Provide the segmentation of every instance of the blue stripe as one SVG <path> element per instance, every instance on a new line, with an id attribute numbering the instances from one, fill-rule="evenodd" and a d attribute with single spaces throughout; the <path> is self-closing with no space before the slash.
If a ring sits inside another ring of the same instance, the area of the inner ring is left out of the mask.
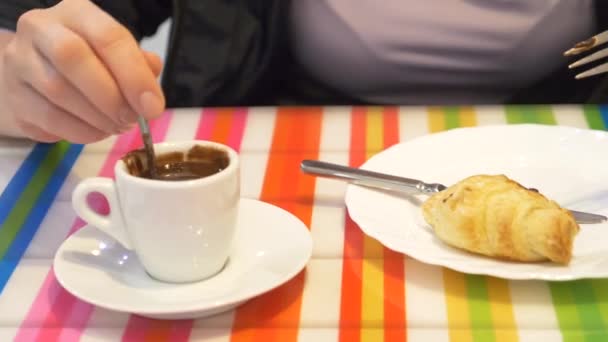
<path id="1" fill-rule="evenodd" d="M 31 180 L 52 146 L 52 144 L 37 144 L 26 158 L 8 184 L 0 196 L 0 229 L 2 229 L 4 222 L 16 203 L 19 197 Z"/>
<path id="2" fill-rule="evenodd" d="M 605 127 L 608 127 L 608 105 L 600 105 L 599 108 L 600 113 Z"/>
<path id="3" fill-rule="evenodd" d="M 29 244 L 35 235 L 39 228 L 50 207 L 53 203 L 58 193 L 65 181 L 78 157 L 83 149 L 83 145 L 72 144 L 68 149 L 60 163 L 53 173 L 48 183 L 40 195 L 35 205 L 30 212 L 19 232 L 2 260 L 0 260 L 0 294 L 2 293 L 7 283 L 25 252 Z"/>

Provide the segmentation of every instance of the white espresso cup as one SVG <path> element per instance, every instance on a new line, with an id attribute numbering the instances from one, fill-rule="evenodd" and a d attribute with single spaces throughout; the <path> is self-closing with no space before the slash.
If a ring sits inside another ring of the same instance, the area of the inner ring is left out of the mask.
<path id="1" fill-rule="evenodd" d="M 115 166 L 115 180 L 108 178 L 88 178 L 79 183 L 73 193 L 72 201 L 75 211 L 84 221 L 109 235 L 126 248 L 135 252 L 144 268 L 150 276 L 164 282 L 187 282 L 198 281 L 212 276 L 219 272 L 228 260 L 235 231 L 240 193 L 240 168 L 237 153 L 226 145 L 205 141 L 185 141 L 155 144 L 155 153 L 159 155 L 170 152 L 186 152 L 196 145 L 220 149 L 226 152 L 229 158 L 229 165 L 219 172 L 199 179 L 175 181 L 154 180 L 131 175 L 123 161 L 119 160 Z M 110 214 L 105 216 L 93 211 L 88 204 L 87 198 L 90 193 L 100 193 L 108 199 Z"/>

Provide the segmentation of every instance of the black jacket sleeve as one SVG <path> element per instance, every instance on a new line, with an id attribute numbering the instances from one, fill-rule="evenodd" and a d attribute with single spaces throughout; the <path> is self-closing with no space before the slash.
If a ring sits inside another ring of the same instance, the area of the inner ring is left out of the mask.
<path id="1" fill-rule="evenodd" d="M 139 40 L 145 37 L 153 35 L 161 24 L 172 15 L 172 0 L 95 0 L 94 2 L 128 28 L 137 39 Z"/>
<path id="2" fill-rule="evenodd" d="M 153 35 L 156 31 L 161 23 L 167 19 L 171 14 L 171 0 L 95 0 L 94 3 L 111 15 L 128 28 L 138 40 L 146 36 Z M 15 30 L 18 19 L 23 13 L 36 8 L 46 8 L 57 4 L 61 0 L 0 0 L 0 28 Z"/>

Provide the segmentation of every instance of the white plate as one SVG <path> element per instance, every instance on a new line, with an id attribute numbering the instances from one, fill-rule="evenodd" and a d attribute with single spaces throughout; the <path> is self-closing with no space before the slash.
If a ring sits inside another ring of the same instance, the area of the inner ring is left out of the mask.
<path id="1" fill-rule="evenodd" d="M 184 284 L 171 284 L 157 281 L 147 275 L 134 253 L 123 248 L 108 236 L 91 226 L 84 227 L 65 241 L 56 254 L 54 261 L 54 270 L 59 283 L 68 291 L 82 300 L 107 309 L 163 319 L 179 319 L 204 317 L 231 309 L 254 297 L 266 292 L 288 281 L 304 268 L 312 253 L 312 240 L 306 225 L 286 211 L 266 203 L 249 199 L 241 199 L 233 254 L 224 269 L 217 275 L 204 281 Z"/>
<path id="2" fill-rule="evenodd" d="M 527 125 L 494 126 L 457 129 L 421 137 L 392 147 L 372 157 L 361 168 L 448 185 L 474 174 L 504 174 L 526 186 L 536 188 L 565 207 L 608 215 L 608 134 L 604 132 L 564 127 Z M 426 263 L 443 266 L 458 271 L 514 279 L 538 279 L 558 281 L 586 278 L 608 277 L 608 224 L 582 225 L 574 243 L 573 258 L 569 266 L 560 266 L 550 263 L 521 263 L 502 261 L 468 253 L 448 246 L 436 238 L 422 217 L 420 203 L 427 198 L 423 195 L 412 197 L 391 195 L 355 185 L 348 185 L 345 201 L 350 215 L 363 231 L 389 248 Z"/>

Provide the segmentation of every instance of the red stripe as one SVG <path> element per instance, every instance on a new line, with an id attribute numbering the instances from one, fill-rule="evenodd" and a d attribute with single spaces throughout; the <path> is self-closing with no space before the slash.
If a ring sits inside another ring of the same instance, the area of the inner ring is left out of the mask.
<path id="1" fill-rule="evenodd" d="M 122 337 L 122 341 L 126 342 L 133 341 L 143 341 L 145 337 L 148 328 L 150 324 L 149 319 L 139 316 L 131 315 L 128 321 L 124 332 Z"/>
<path id="2" fill-rule="evenodd" d="M 248 115 L 247 110 L 241 108 L 234 111 L 231 128 L 226 144 L 227 144 L 238 152 L 240 152 L 240 149 L 242 142 L 247 121 Z"/>
<path id="3" fill-rule="evenodd" d="M 209 140 L 213 133 L 213 128 L 215 125 L 217 114 L 217 110 L 213 108 L 205 109 L 201 112 L 202 117 L 199 122 L 195 136 L 196 139 L 205 140 Z"/>
<path id="4" fill-rule="evenodd" d="M 181 320 L 173 322 L 172 330 L 169 337 L 169 341 L 188 341 L 193 327 L 193 320 Z"/>
<path id="5" fill-rule="evenodd" d="M 344 342 L 361 341 L 360 328 L 362 313 L 362 274 L 363 242 L 364 237 L 361 231 L 346 212 L 345 225 L 345 238 L 343 254 L 342 279 L 342 286 L 340 312 L 340 324 L 339 339 Z M 357 107 L 353 109 L 351 116 L 351 139 L 350 146 L 349 165 L 357 167 L 364 163 L 366 156 L 366 109 Z"/>
<path id="6" fill-rule="evenodd" d="M 385 247 L 383 251 L 384 263 L 384 342 L 401 341 L 406 341 L 406 323 L 405 300 L 405 284 L 404 255 L 393 251 Z M 399 133 L 398 112 L 397 108 L 391 107 L 385 109 L 383 115 L 384 148 L 387 148 L 399 142 Z"/>
<path id="7" fill-rule="evenodd" d="M 399 129 L 398 108 L 394 107 L 386 107 L 383 111 L 383 144 L 385 149 L 390 147 L 395 144 L 399 143 Z"/>

